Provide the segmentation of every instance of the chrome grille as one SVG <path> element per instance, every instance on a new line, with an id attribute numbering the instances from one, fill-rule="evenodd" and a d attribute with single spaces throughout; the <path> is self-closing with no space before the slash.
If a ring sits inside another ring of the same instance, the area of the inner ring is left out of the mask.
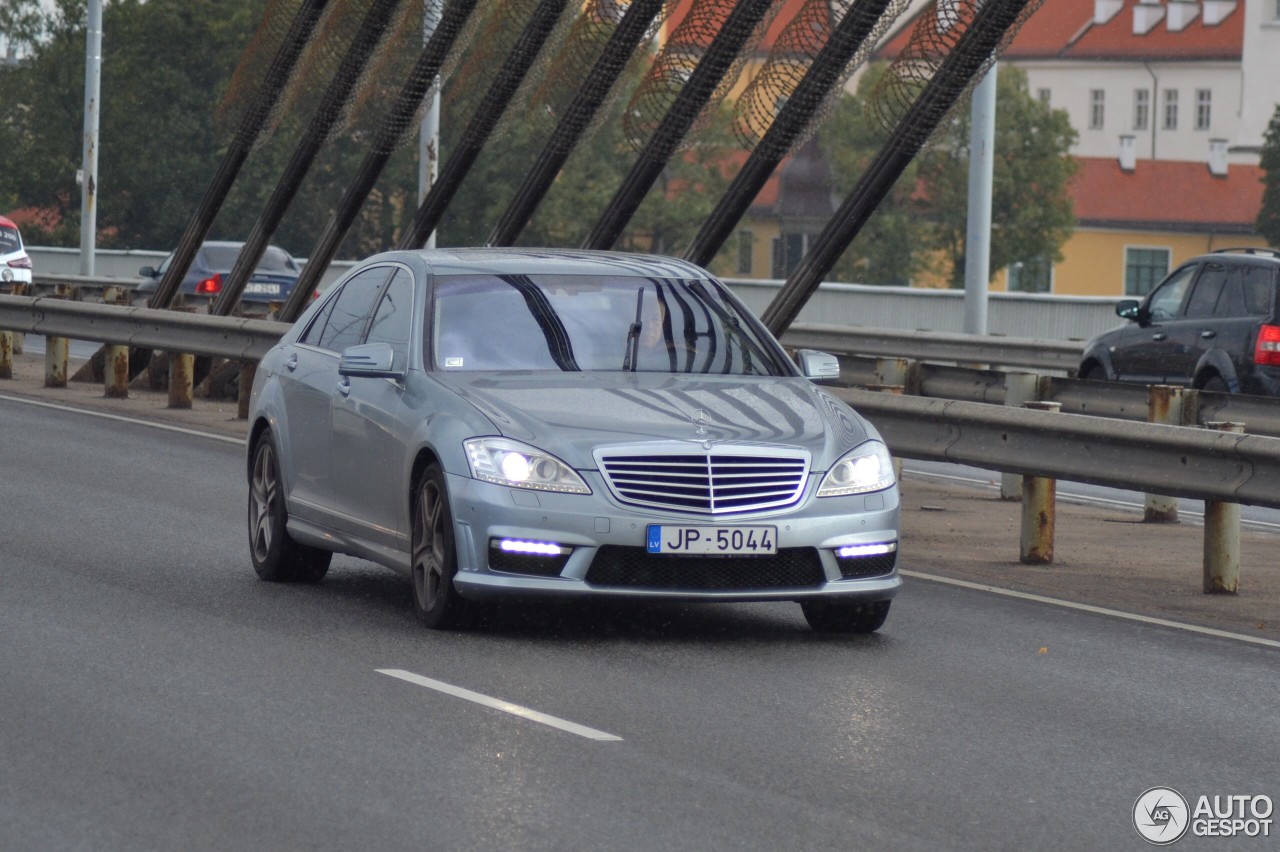
<path id="1" fill-rule="evenodd" d="M 708 514 L 721 514 L 753 511 L 789 505 L 800 499 L 807 478 L 809 459 L 803 451 L 756 450 L 736 447 L 686 453 L 664 451 L 649 453 L 601 452 L 598 456 L 601 470 L 612 492 L 622 503 L 674 511 Z"/>

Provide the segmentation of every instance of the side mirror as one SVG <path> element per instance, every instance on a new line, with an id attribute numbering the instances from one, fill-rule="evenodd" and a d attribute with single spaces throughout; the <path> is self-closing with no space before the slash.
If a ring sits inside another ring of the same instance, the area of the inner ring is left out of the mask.
<path id="1" fill-rule="evenodd" d="M 152 278 L 156 277 L 157 273 L 154 267 L 148 265 L 140 268 L 139 273 L 140 276 L 148 278 Z"/>
<path id="2" fill-rule="evenodd" d="M 810 349 L 801 349 L 796 351 L 795 356 L 796 361 L 801 371 L 806 378 L 816 382 L 833 382 L 839 379 L 840 371 L 840 365 L 837 357 L 828 353 Z"/>
<path id="3" fill-rule="evenodd" d="M 1141 304 L 1138 300 L 1130 299 L 1126 299 L 1118 302 L 1115 308 L 1115 313 L 1122 318 L 1135 321 L 1139 319 L 1141 312 Z"/>
<path id="4" fill-rule="evenodd" d="M 394 367 L 394 350 L 388 343 L 371 343 L 349 347 L 342 352 L 338 373 L 343 376 L 355 377 L 404 379 L 405 371 Z"/>

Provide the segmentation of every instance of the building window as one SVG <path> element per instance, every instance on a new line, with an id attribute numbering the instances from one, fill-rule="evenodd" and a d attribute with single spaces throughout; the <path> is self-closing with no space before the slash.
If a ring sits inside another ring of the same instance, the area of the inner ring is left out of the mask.
<path id="1" fill-rule="evenodd" d="M 745 229 L 737 232 L 737 260 L 736 273 L 740 275 L 751 275 L 753 265 L 753 232 Z"/>
<path id="2" fill-rule="evenodd" d="M 1144 296 L 1165 278 L 1169 270 L 1171 255 L 1170 249 L 1158 248 L 1126 248 L 1125 263 L 1125 294 L 1132 296 Z"/>
<path id="3" fill-rule="evenodd" d="M 1047 106 L 1050 104 L 1051 96 L 1051 90 L 1048 88 L 1040 88 L 1037 92 L 1038 101 Z M 1276 1 L 1280 3 L 1280 0 Z"/>
<path id="4" fill-rule="evenodd" d="M 1008 291 L 1013 292 L 1042 293 L 1052 292 L 1052 276 L 1053 266 L 1047 257 L 1037 257 L 1024 261 L 1019 261 L 1011 265 L 1008 270 Z"/>
<path id="5" fill-rule="evenodd" d="M 1195 126 L 1197 130 L 1206 130 L 1210 129 L 1211 121 L 1211 109 L 1212 103 L 1211 90 L 1207 89 L 1196 89 L 1196 121 Z"/>
<path id="6" fill-rule="evenodd" d="M 808 235 L 793 233 L 774 238 L 772 242 L 773 255 L 772 260 L 772 278 L 777 279 L 786 279 L 798 266 L 808 248 Z"/>
<path id="7" fill-rule="evenodd" d="M 1176 130 L 1178 125 L 1178 108 L 1179 94 L 1177 89 L 1167 89 L 1164 93 L 1164 104 L 1163 129 L 1168 130 Z"/>
<path id="8" fill-rule="evenodd" d="M 1090 101 L 1089 124 L 1089 129 L 1102 129 L 1104 125 L 1105 97 L 1105 91 L 1097 88 L 1090 91 Z"/>
<path id="9" fill-rule="evenodd" d="M 1148 128 L 1150 108 L 1150 91 L 1142 88 L 1134 91 L 1134 103 L 1133 126 L 1134 130 L 1145 130 Z"/>

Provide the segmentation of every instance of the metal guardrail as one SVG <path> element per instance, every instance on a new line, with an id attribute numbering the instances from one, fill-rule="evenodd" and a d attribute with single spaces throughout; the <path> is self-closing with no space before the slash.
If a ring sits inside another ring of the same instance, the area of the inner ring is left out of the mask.
<path id="1" fill-rule="evenodd" d="M 789 346 L 820 349 L 834 354 L 895 357 L 908 353 L 914 359 L 977 364 L 992 364 L 1074 371 L 1079 365 L 1084 346 L 1078 342 L 963 334 L 905 331 L 896 329 L 846 327 L 809 324 L 794 324 L 783 336 L 783 343 Z"/>
<path id="2" fill-rule="evenodd" d="M 256 362 L 273 346 L 290 326 L 284 323 L 252 319 L 223 317 L 71 301 L 49 297 L 0 296 L 0 329 L 56 337 L 60 337 Z"/>
<path id="3" fill-rule="evenodd" d="M 833 391 L 878 426 L 894 454 L 910 458 L 961 463 L 992 470 L 1186 497 L 1280 508 L 1280 439 L 1158 424 L 1120 422 L 1103 418 L 895 395 L 842 387 Z"/>

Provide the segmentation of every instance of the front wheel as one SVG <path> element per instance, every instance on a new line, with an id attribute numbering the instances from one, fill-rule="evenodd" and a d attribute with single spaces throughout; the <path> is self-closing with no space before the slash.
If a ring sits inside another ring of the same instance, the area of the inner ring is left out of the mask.
<path id="1" fill-rule="evenodd" d="M 247 519 L 251 558 L 256 573 L 263 580 L 278 582 L 319 582 L 327 573 L 332 556 L 330 552 L 301 544 L 293 540 L 286 529 L 287 514 L 276 455 L 270 430 L 264 430 L 255 444 L 250 477 Z"/>
<path id="2" fill-rule="evenodd" d="M 891 601 L 881 601 L 866 603 L 844 603 L 822 600 L 802 601 L 801 606 L 805 619 L 814 631 L 825 633 L 864 634 L 875 632 L 885 623 L 890 609 Z"/>
<path id="3" fill-rule="evenodd" d="M 1096 381 L 1109 381 L 1106 370 L 1100 365 L 1095 363 L 1091 365 L 1079 374 L 1079 378 L 1083 380 Z"/>
<path id="4" fill-rule="evenodd" d="M 427 468 L 418 484 L 412 508 L 412 588 L 415 613 L 424 626 L 435 629 L 448 629 L 464 626 L 469 620 L 472 608 L 455 588 L 454 581 L 457 571 L 457 559 L 452 520 L 443 472 L 438 464 L 433 463 Z"/>

